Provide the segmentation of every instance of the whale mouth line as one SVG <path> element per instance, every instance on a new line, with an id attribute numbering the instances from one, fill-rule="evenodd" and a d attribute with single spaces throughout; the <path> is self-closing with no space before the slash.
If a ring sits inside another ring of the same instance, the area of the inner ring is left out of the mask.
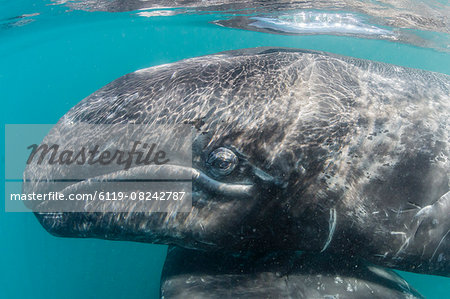
<path id="1" fill-rule="evenodd" d="M 42 182 L 70 182 L 58 192 L 63 193 L 77 193 L 82 190 L 86 190 L 90 188 L 92 184 L 97 183 L 152 183 L 172 184 L 181 183 L 187 183 L 192 182 L 192 185 L 203 191 L 224 197 L 237 198 L 250 198 L 253 194 L 254 184 L 232 183 L 227 183 L 219 181 L 211 177 L 204 172 L 193 167 L 173 164 L 166 164 L 162 165 L 150 165 L 134 167 L 128 170 L 120 170 L 89 178 L 72 180 L 68 179 L 56 180 L 42 180 Z"/>

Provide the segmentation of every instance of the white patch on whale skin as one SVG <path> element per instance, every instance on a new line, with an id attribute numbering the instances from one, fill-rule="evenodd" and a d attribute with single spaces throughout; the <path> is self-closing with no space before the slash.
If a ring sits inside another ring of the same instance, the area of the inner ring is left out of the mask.
<path id="1" fill-rule="evenodd" d="M 380 267 L 372 266 L 368 266 L 368 269 L 372 272 L 376 274 L 376 275 L 384 278 L 394 282 L 398 282 L 398 281 L 395 276 L 394 276 L 389 272 Z"/>
<path id="2" fill-rule="evenodd" d="M 329 234 L 327 239 L 321 251 L 319 252 L 324 252 L 328 247 L 330 243 L 331 242 L 335 231 L 336 225 L 337 220 L 336 209 L 332 208 L 333 209 L 330 209 L 329 229 Z"/>
<path id="3" fill-rule="evenodd" d="M 449 235 L 450 231 L 450 228 L 447 232 L 441 239 L 433 253 L 430 259 L 430 261 L 432 261 L 434 257 L 435 256 L 437 251 L 446 237 Z M 443 256 L 439 255 L 438 258 L 438 262 L 439 260 L 439 259 L 443 260 Z M 445 261 L 445 258 L 444 259 Z"/>
<path id="4" fill-rule="evenodd" d="M 399 235 L 403 237 L 406 237 L 406 233 L 404 232 L 399 232 L 393 231 L 389 233 L 392 235 Z"/>
<path id="5" fill-rule="evenodd" d="M 329 13 L 309 11 L 303 11 L 293 15 L 283 15 L 276 17 L 255 17 L 249 18 L 254 21 L 248 25 L 259 28 L 270 29 L 280 31 L 286 33 L 311 34 L 345 34 L 368 36 L 387 36 L 393 39 L 395 38 L 391 31 L 377 27 L 373 25 L 365 23 L 362 18 L 350 13 Z"/>

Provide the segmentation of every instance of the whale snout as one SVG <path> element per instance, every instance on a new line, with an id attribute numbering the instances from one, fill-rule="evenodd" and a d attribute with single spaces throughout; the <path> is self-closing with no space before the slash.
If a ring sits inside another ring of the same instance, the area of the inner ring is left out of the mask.
<path id="1" fill-rule="evenodd" d="M 221 239 L 217 233 L 217 227 L 238 231 L 242 219 L 251 212 L 254 200 L 258 197 L 256 184 L 260 181 L 230 182 L 224 182 L 204 170 L 183 165 L 166 164 L 135 167 L 128 170 L 120 170 L 68 183 L 64 182 L 60 189 L 56 189 L 58 184 L 42 181 L 24 184 L 24 190 L 28 193 L 42 193 L 53 190 L 67 197 L 73 194 L 96 195 L 96 201 L 75 201 L 59 210 L 57 204 L 50 202 L 31 202 L 28 207 L 33 210 L 42 226 L 51 234 L 60 237 L 95 238 L 136 241 L 165 244 L 181 244 L 194 247 L 217 247 Z M 165 191 L 166 201 L 158 206 L 154 197 L 147 198 L 147 194 L 152 194 L 151 188 L 158 188 Z M 27 177 L 41 178 L 49 175 L 42 173 L 32 173 L 28 170 Z M 173 198 L 177 192 L 177 200 L 169 201 L 169 193 Z M 183 192 L 183 199 L 179 196 Z M 237 217 L 229 217 L 233 214 Z M 215 242 L 216 237 L 219 241 Z"/>

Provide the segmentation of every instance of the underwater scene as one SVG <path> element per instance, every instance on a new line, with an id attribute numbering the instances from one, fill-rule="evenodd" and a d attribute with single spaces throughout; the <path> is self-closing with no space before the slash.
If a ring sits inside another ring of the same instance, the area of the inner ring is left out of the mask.
<path id="1" fill-rule="evenodd" d="M 261 0 L 257 1 L 201 0 L 0 0 L 0 94 L 2 98 L 2 185 L 5 203 L 0 213 L 0 298 L 109 298 L 432 298 L 450 298 L 450 3 L 444 0 Z"/>

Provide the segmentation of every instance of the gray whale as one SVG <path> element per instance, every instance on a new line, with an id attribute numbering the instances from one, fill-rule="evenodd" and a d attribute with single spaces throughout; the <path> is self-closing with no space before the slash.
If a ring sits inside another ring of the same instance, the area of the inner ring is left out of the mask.
<path id="1" fill-rule="evenodd" d="M 335 256 L 311 254 L 296 252 L 277 252 L 258 255 L 247 252 L 235 255 L 228 254 L 223 252 L 205 252 L 174 247 L 169 247 L 161 278 L 161 298 L 167 299 L 184 298 L 339 298 L 424 298 L 395 272 L 373 265 L 369 264 L 357 259 L 347 260 Z"/>
<path id="2" fill-rule="evenodd" d="M 450 276 L 449 120 L 450 116 L 449 76 L 370 61 L 305 50 L 272 48 L 257 48 L 220 53 L 140 70 L 117 79 L 74 106 L 54 128 L 69 128 L 71 123 L 105 123 L 112 122 L 156 124 L 191 123 L 195 130 L 193 148 L 193 173 L 201 174 L 204 181 L 192 180 L 196 195 L 191 212 L 174 215 L 160 213 L 35 213 L 41 224 L 52 234 L 65 237 L 86 237 L 179 245 L 188 248 L 210 250 L 298 250 L 360 256 L 376 264 L 408 271 Z M 235 158 L 232 172 L 217 176 L 216 165 L 207 164 L 208 158 L 218 152 L 231 151 Z M 62 165 L 38 171 L 29 166 L 23 175 L 28 179 L 43 179 L 57 171 L 69 176 L 71 171 Z M 68 134 L 57 138 L 73 142 L 82 137 Z M 40 184 L 25 186 L 25 192 L 40 191 Z M 43 203 L 29 203 L 32 209 Z M 86 174 L 95 169 L 86 166 Z"/>

